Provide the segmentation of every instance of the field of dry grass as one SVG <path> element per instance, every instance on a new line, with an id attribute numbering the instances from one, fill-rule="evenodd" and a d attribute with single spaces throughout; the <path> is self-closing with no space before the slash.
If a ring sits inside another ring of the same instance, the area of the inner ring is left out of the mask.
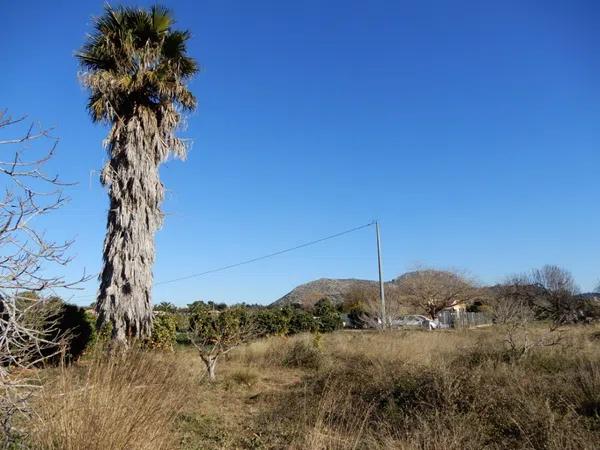
<path id="1" fill-rule="evenodd" d="M 218 366 L 218 382 L 211 384 L 204 380 L 202 363 L 190 348 L 180 348 L 175 353 L 136 352 L 123 362 L 92 356 L 71 367 L 47 372 L 45 394 L 36 405 L 37 416 L 29 424 L 33 449 L 219 449 L 223 448 L 358 449 L 396 448 L 401 449 L 479 449 L 483 448 L 596 449 L 600 440 L 600 327 L 580 327 L 565 329 L 557 345 L 534 348 L 521 358 L 507 352 L 502 329 L 492 328 L 474 330 L 429 332 L 409 331 L 383 333 L 343 331 L 324 335 L 267 338 L 234 351 Z M 529 340 L 546 333 L 541 326 L 530 331 Z"/>

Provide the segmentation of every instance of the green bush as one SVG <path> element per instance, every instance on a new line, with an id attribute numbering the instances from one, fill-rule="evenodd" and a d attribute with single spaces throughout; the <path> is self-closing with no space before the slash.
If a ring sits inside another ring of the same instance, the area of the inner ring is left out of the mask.
<path id="1" fill-rule="evenodd" d="M 98 343 L 99 339 L 99 333 L 96 326 L 96 316 L 92 313 L 88 311 L 85 311 L 84 318 L 91 330 L 89 339 L 87 347 L 88 350 L 94 347 Z"/>
<path id="2" fill-rule="evenodd" d="M 177 332 L 187 332 L 189 329 L 189 315 L 181 312 L 178 312 L 174 314 L 176 321 Z"/>
<path id="3" fill-rule="evenodd" d="M 289 333 L 289 317 L 282 309 L 269 309 L 260 310 L 254 314 L 253 320 L 257 323 L 256 324 L 259 334 L 264 336 L 279 335 L 284 335 Z"/>
<path id="4" fill-rule="evenodd" d="M 86 351 L 91 350 L 98 346 L 104 346 L 110 341 L 112 332 L 112 324 L 109 322 L 105 323 L 101 328 L 98 327 L 97 322 L 97 316 L 89 311 L 85 311 L 85 321 L 90 325 L 91 332 Z"/>
<path id="5" fill-rule="evenodd" d="M 18 301 L 25 312 L 22 318 L 22 323 L 31 329 L 43 332 L 44 339 L 53 342 L 60 342 L 64 344 L 63 352 L 56 353 L 57 347 L 51 346 L 41 349 L 40 354 L 46 358 L 47 363 L 57 364 L 61 361 L 70 362 L 78 360 L 88 346 L 94 327 L 89 323 L 84 309 L 75 305 L 64 303 L 59 297 L 52 297 L 45 299 L 38 297 L 36 293 L 25 293 Z M 0 309 L 3 312 L 3 305 Z"/>
<path id="6" fill-rule="evenodd" d="M 331 332 L 343 327 L 343 322 L 339 313 L 330 300 L 325 298 L 318 301 L 313 310 L 314 314 L 317 318 L 320 332 Z"/>
<path id="7" fill-rule="evenodd" d="M 319 330 L 319 323 L 313 316 L 313 314 L 298 307 L 288 306 L 280 309 L 276 308 L 268 308 L 259 310 L 253 314 L 252 318 L 255 322 L 260 335 L 264 336 L 283 335 L 288 335 L 306 332 L 313 332 Z"/>
<path id="8" fill-rule="evenodd" d="M 58 299 L 54 299 L 49 302 L 55 302 L 61 306 L 59 313 L 53 318 L 56 322 L 58 335 L 67 336 L 67 343 L 65 357 L 66 361 L 76 361 L 83 353 L 89 345 L 94 328 L 89 323 L 84 309 L 75 305 L 67 304 Z"/>
<path id="9" fill-rule="evenodd" d="M 148 343 L 148 346 L 153 349 L 172 351 L 177 337 L 177 320 L 173 314 L 165 313 L 160 313 L 154 317 L 151 337 Z"/>
<path id="10" fill-rule="evenodd" d="M 288 334 L 296 334 L 306 332 L 316 332 L 319 328 L 319 324 L 312 314 L 300 308 L 289 308 L 289 311 L 287 311 L 289 319 Z"/>

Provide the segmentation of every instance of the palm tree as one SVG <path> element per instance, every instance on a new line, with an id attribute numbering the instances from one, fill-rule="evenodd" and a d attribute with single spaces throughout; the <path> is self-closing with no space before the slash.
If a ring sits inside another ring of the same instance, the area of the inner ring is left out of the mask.
<path id="1" fill-rule="evenodd" d="M 113 343 L 128 346 L 128 340 L 147 337 L 151 334 L 152 319 L 151 292 L 153 281 L 152 267 L 155 256 L 154 235 L 161 225 L 163 218 L 160 206 L 164 196 L 164 188 L 159 178 L 159 165 L 172 155 L 184 159 L 186 155 L 186 143 L 174 135 L 183 111 L 192 111 L 197 101 L 185 84 L 198 70 L 196 62 L 186 54 L 186 44 L 190 36 L 189 32 L 171 29 L 174 22 L 170 12 L 162 7 L 152 7 L 149 11 L 125 7 L 114 9 L 107 5 L 103 15 L 95 20 L 93 34 L 88 36 L 83 47 L 76 55 L 83 70 L 80 80 L 89 91 L 88 110 L 93 121 L 108 124 L 110 128 L 105 144 L 109 157 L 101 174 L 101 183 L 108 188 L 110 203 L 103 253 L 103 267 L 96 307 L 100 324 L 111 322 Z"/>

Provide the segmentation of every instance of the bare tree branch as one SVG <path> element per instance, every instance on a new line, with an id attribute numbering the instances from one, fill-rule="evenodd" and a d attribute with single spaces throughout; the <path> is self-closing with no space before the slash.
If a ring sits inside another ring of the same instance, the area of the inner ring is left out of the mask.
<path id="1" fill-rule="evenodd" d="M 3 193 L 0 197 L 0 432 L 6 447 L 18 438 L 19 432 L 14 425 L 16 417 L 30 415 L 29 401 L 39 388 L 39 383 L 29 370 L 62 352 L 65 336 L 59 336 L 56 320 L 58 304 L 54 302 L 46 302 L 32 292 L 53 294 L 57 289 L 69 288 L 86 279 L 85 273 L 79 280 L 67 281 L 60 275 L 48 275 L 60 271 L 71 259 L 67 252 L 72 242 L 54 242 L 46 239 L 43 233 L 34 228 L 37 219 L 63 206 L 67 200 L 62 194 L 63 184 L 56 175 L 48 175 L 44 168 L 53 156 L 58 140 L 52 137 L 49 130 L 37 129 L 34 124 L 21 129 L 26 117 L 13 119 L 4 112 L 0 112 L 0 177 L 4 182 Z M 9 133 L 13 136 L 3 137 L 2 133 Z"/>
<path id="2" fill-rule="evenodd" d="M 405 274 L 397 280 L 401 296 L 405 299 L 406 302 L 426 314 L 432 319 L 436 319 L 439 312 L 448 308 L 453 308 L 475 300 L 480 297 L 481 293 L 476 287 L 473 281 L 455 271 L 426 269 L 422 269 Z"/>

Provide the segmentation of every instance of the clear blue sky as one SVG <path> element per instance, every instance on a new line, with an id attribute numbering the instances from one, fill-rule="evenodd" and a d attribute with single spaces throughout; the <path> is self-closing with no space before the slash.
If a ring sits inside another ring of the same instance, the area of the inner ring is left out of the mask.
<path id="1" fill-rule="evenodd" d="M 195 140 L 187 162 L 170 161 L 161 171 L 167 192 L 165 225 L 157 237 L 156 281 L 172 278 L 251 258 L 377 219 L 382 223 L 385 278 L 392 278 L 416 264 L 461 268 L 489 283 L 500 281 L 507 275 L 552 262 L 572 271 L 583 290 L 590 290 L 600 278 L 600 28 L 600 3 L 594 0 L 412 1 L 212 1 L 164 1 L 174 11 L 179 27 L 193 31 L 189 50 L 204 68 L 191 85 L 200 102 L 183 135 Z M 73 201 L 47 222 L 50 237 L 76 237 L 70 274 L 99 270 L 108 199 L 96 176 L 106 156 L 100 144 L 108 130 L 91 123 L 85 110 L 86 94 L 78 84 L 74 55 L 91 26 L 90 18 L 102 12 L 102 1 L 2 2 L 0 106 L 54 127 L 61 140 L 54 166 L 65 179 L 80 183 L 68 191 Z M 271 302 L 298 284 L 320 277 L 376 278 L 374 230 L 366 230 L 270 260 L 205 277 L 155 288 L 154 301 L 170 300 L 182 305 L 196 299 Z M 85 305 L 92 300 L 97 284 L 93 279 L 74 300 Z"/>

